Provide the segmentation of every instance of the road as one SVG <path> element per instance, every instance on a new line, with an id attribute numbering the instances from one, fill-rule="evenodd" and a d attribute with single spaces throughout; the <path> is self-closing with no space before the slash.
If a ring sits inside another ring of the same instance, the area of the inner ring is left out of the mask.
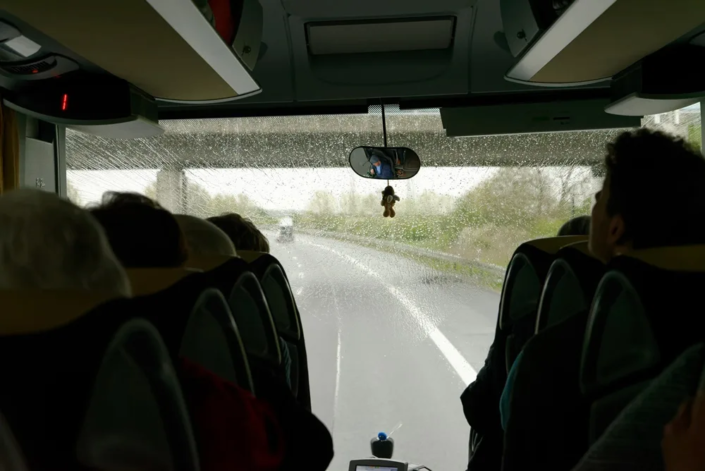
<path id="1" fill-rule="evenodd" d="M 476 286 L 466 279 L 439 272 L 403 257 L 340 241 L 298 234 L 294 242 L 278 243 L 271 237 L 271 251 L 282 263 L 289 277 L 301 314 L 306 337 L 314 413 L 325 423 L 333 435 L 336 455 L 330 470 L 347 471 L 349 460 L 370 457 L 369 440 L 380 431 L 391 432 L 395 442 L 395 458 L 428 466 L 435 471 L 465 470 L 469 428 L 464 418 L 459 396 L 481 367 L 493 337 L 499 301 L 498 294 Z"/>

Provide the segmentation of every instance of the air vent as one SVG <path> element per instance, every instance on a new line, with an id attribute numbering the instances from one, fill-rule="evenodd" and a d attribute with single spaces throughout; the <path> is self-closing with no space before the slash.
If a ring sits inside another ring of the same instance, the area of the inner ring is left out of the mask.
<path id="1" fill-rule="evenodd" d="M 3 65 L 2 68 L 8 73 L 16 75 L 29 75 L 36 74 L 48 71 L 52 69 L 56 66 L 57 62 L 55 56 L 50 56 L 38 61 L 34 61 L 29 63 L 8 65 Z"/>

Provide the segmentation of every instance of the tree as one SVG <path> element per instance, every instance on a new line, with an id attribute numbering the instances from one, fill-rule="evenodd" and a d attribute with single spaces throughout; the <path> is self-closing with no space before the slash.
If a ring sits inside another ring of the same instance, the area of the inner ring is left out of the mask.
<path id="1" fill-rule="evenodd" d="M 318 215 L 327 215 L 335 213 L 335 207 L 334 203 L 335 199 L 331 193 L 323 191 L 316 191 L 309 203 L 307 210 Z"/>
<path id="2" fill-rule="evenodd" d="M 550 178 L 545 169 L 537 168 L 520 168 L 506 167 L 500 169 L 491 177 L 457 200 L 454 216 L 465 225 L 474 225 L 491 224 L 502 226 L 526 227 L 532 221 L 539 217 L 544 217 L 554 211 L 559 201 L 551 190 Z"/>
<path id="3" fill-rule="evenodd" d="M 695 146 L 698 150 L 702 149 L 702 133 L 701 124 L 688 124 L 687 137 L 688 142 Z"/>

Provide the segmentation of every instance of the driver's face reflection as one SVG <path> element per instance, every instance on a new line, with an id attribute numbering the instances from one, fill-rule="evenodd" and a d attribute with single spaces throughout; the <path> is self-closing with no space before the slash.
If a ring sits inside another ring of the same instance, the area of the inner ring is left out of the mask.
<path id="1" fill-rule="evenodd" d="M 379 161 L 375 162 L 372 164 L 377 167 L 379 167 L 381 164 L 381 162 Z"/>

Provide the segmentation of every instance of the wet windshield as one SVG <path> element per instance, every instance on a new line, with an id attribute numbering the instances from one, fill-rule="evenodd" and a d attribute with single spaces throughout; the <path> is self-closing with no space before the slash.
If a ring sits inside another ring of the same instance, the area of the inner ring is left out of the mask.
<path id="1" fill-rule="evenodd" d="M 68 197 L 81 205 L 98 201 L 105 190 L 138 191 L 156 198 L 171 211 L 206 217 L 228 212 L 241 213 L 263 229 L 289 277 L 302 316 L 307 343 L 313 408 L 334 436 L 336 456 L 330 469 L 345 470 L 349 460 L 369 456 L 369 439 L 382 430 L 396 439 L 395 457 L 441 469 L 464 469 L 467 462 L 468 427 L 458 397 L 482 366 L 494 333 L 504 268 L 517 245 L 527 239 L 555 235 L 562 224 L 572 217 L 590 213 L 592 194 L 599 185 L 605 142 L 619 131 L 598 131 L 447 139 L 437 110 L 405 113 L 388 109 L 389 145 L 414 148 L 424 163 L 416 178 L 392 182 L 399 199 L 394 219 L 382 217 L 381 193 L 387 183 L 358 177 L 347 164 L 350 150 L 360 145 L 383 146 L 382 126 L 378 108 L 365 115 L 345 115 L 168 121 L 161 123 L 167 132 L 159 138 L 126 141 L 108 140 L 67 130 Z M 700 131 L 699 109 L 648 117 L 648 123 L 682 135 L 699 144 Z"/>

